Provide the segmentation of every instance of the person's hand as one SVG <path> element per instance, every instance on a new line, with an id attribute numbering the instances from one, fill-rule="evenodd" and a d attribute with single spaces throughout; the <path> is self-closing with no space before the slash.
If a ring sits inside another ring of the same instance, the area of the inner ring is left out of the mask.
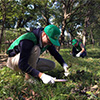
<path id="1" fill-rule="evenodd" d="M 63 65 L 63 67 L 65 72 L 64 73 L 64 74 L 66 77 L 70 74 L 67 68 L 68 68 L 68 66 L 65 62 Z"/>
<path id="2" fill-rule="evenodd" d="M 53 84 L 56 82 L 53 80 L 57 79 L 50 76 L 43 73 L 41 77 L 40 78 L 43 82 L 45 84 L 49 84 L 47 83 Z"/>
<path id="3" fill-rule="evenodd" d="M 80 57 L 81 53 L 80 51 L 77 55 L 76 53 L 76 57 Z"/>

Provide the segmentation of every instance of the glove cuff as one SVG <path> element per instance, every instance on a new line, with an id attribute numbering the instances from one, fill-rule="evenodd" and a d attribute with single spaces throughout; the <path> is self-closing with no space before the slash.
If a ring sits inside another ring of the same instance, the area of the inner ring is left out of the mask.
<path id="1" fill-rule="evenodd" d="M 66 65 L 66 68 L 68 68 L 68 65 L 65 63 L 63 63 L 63 69 Z"/>
<path id="2" fill-rule="evenodd" d="M 42 78 L 45 77 L 45 74 L 43 73 L 40 78 L 40 79 L 44 79 Z"/>

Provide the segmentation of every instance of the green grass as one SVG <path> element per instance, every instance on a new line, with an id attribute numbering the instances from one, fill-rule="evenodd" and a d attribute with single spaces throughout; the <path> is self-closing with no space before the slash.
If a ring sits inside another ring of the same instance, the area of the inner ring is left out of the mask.
<path id="1" fill-rule="evenodd" d="M 70 48 L 60 50 L 60 54 L 61 54 L 68 65 L 72 64 L 72 68 L 70 68 L 70 75 L 66 78 L 63 74 L 63 69 L 60 65 L 53 57 L 48 54 L 45 54 L 45 58 L 51 59 L 56 62 L 56 68 L 53 70 L 48 72 L 44 72 L 54 77 L 67 79 L 69 81 L 61 83 L 60 82 L 53 85 L 44 85 L 40 79 L 31 78 L 34 80 L 34 83 L 26 83 L 24 80 L 24 74 L 21 74 L 17 72 L 15 72 L 5 66 L 0 70 L 0 100 L 5 100 L 9 98 L 9 97 L 13 99 L 14 100 L 99 100 L 100 98 L 100 49 L 99 49 L 100 47 L 93 47 L 89 45 L 88 47 L 87 45 L 87 50 L 88 54 L 86 58 L 75 58 L 73 57 L 69 54 L 71 50 Z M 96 86 L 95 87 L 95 88 L 92 87 Z"/>

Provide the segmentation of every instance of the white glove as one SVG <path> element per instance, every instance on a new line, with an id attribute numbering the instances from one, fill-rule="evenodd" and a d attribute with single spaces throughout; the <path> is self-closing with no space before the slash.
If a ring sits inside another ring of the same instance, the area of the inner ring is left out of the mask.
<path id="1" fill-rule="evenodd" d="M 70 74 L 67 68 L 68 68 L 68 66 L 65 62 L 63 65 L 63 67 L 65 72 L 64 73 L 64 74 L 66 77 Z"/>
<path id="2" fill-rule="evenodd" d="M 80 51 L 77 55 L 76 53 L 76 57 L 80 57 L 81 53 Z"/>
<path id="3" fill-rule="evenodd" d="M 44 84 L 48 84 L 49 83 L 54 84 L 56 82 L 53 80 L 57 79 L 50 76 L 43 73 L 41 77 L 40 78 L 43 82 Z"/>

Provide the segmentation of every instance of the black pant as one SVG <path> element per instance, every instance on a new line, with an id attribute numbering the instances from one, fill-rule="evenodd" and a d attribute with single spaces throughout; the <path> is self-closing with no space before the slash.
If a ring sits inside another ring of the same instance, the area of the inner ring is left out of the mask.
<path id="1" fill-rule="evenodd" d="M 77 54 L 81 51 L 76 51 L 76 48 L 74 46 L 72 50 L 72 54 L 75 58 L 76 57 L 76 53 Z M 84 58 L 87 54 L 86 50 L 82 53 L 81 53 L 80 57 Z"/>

